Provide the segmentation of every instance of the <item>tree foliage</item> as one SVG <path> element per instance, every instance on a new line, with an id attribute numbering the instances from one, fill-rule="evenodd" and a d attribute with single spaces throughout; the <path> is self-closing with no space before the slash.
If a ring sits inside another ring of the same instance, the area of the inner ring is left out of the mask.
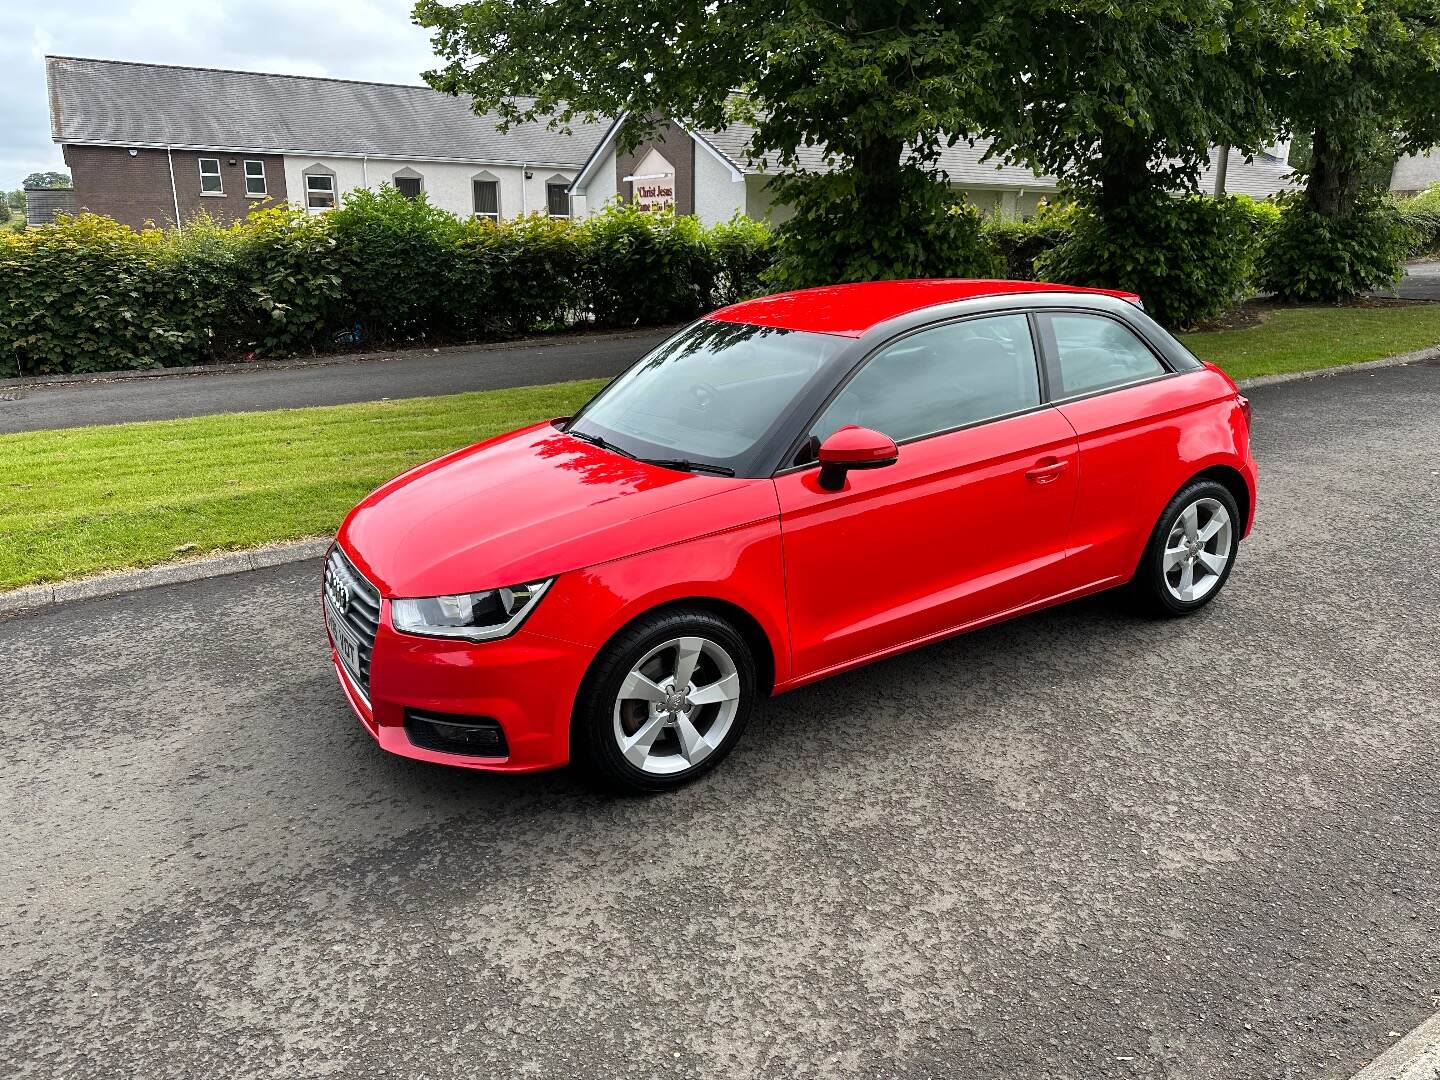
<path id="1" fill-rule="evenodd" d="M 941 146 L 974 128 L 976 107 L 1003 73 L 1005 22 L 992 19 L 983 6 L 950 0 L 922 5 L 911 0 L 860 0 L 839 6 L 814 0 L 737 0 L 720 4 L 682 2 L 660 10 L 632 4 L 595 4 L 588 0 L 479 0 L 455 5 L 419 0 L 415 20 L 434 30 L 435 48 L 446 64 L 425 76 L 438 90 L 472 95 L 479 110 L 495 109 L 512 121 L 545 119 L 562 124 L 578 115 L 628 116 L 621 140 L 633 146 L 664 117 L 710 129 L 744 121 L 752 132 L 747 153 L 776 174 L 777 193 L 800 210 L 784 234 L 797 245 L 790 280 L 885 277 L 928 271 L 946 263 L 965 266 L 942 247 L 968 228 L 963 214 L 952 220 L 950 200 L 937 191 L 936 162 Z M 826 175 L 832 167 L 844 172 L 842 180 Z"/>
<path id="2" fill-rule="evenodd" d="M 72 180 L 69 174 L 56 171 L 33 172 L 25 177 L 22 187 L 59 188 L 72 188 Z"/>
<path id="3" fill-rule="evenodd" d="M 1261 85 L 1277 111 L 1301 138 L 1307 152 L 1294 163 L 1305 180 L 1306 200 L 1313 213 L 1336 219 L 1350 215 L 1366 194 L 1386 185 L 1397 155 L 1426 150 L 1440 143 L 1440 6 L 1432 0 L 1338 0 L 1310 11 L 1302 32 L 1269 41 L 1267 74 Z"/>

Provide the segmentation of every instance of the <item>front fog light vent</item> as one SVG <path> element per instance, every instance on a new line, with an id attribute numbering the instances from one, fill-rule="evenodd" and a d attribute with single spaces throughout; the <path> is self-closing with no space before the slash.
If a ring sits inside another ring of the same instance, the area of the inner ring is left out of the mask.
<path id="1" fill-rule="evenodd" d="M 412 745 L 439 752 L 488 757 L 508 757 L 508 747 L 500 724 L 494 718 L 440 713 L 419 710 L 407 709 L 405 713 L 405 728 Z"/>

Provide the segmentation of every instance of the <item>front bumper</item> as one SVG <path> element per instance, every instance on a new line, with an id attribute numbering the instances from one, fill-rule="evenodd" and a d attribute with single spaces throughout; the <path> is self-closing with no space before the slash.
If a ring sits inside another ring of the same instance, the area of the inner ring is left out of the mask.
<path id="1" fill-rule="evenodd" d="M 388 599 L 384 601 L 371 661 L 369 695 L 365 695 L 341 663 L 331 641 L 331 660 L 350 705 L 372 737 L 387 751 L 419 760 L 481 770 L 523 772 L 562 766 L 569 761 L 570 720 L 576 693 L 591 657 L 584 647 L 522 630 L 507 639 L 480 643 L 421 638 L 396 632 L 390 622 Z M 405 709 L 494 719 L 503 731 L 508 752 L 501 758 L 433 750 L 413 743 L 405 728 Z"/>

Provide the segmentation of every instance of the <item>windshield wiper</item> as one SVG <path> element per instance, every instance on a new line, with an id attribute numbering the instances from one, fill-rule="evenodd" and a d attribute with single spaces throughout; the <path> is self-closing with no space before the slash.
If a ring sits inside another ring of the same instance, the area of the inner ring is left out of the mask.
<path id="1" fill-rule="evenodd" d="M 606 440 L 600 436 L 579 431 L 572 428 L 566 431 L 571 436 L 596 446 L 600 448 L 610 450 L 625 457 L 634 458 L 634 454 Z"/>
<path id="2" fill-rule="evenodd" d="M 638 458 L 641 462 L 661 467 L 699 473 L 704 473 L 722 476 L 735 476 L 734 470 L 728 467 L 685 459 L 669 458 Z"/>

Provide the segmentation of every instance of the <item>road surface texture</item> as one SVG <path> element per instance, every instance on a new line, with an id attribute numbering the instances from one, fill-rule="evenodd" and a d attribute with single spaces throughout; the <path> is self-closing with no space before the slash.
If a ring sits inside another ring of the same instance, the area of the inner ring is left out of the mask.
<path id="1" fill-rule="evenodd" d="M 0 622 L 0 947 L 0 1074 L 10 1078 L 466 1077 L 817 1076 L 1231 1080 L 1347 1077 L 1440 1005 L 1440 366 L 1422 365 L 1259 389 L 1254 393 L 1264 488 L 1260 526 L 1220 600 L 1188 621 L 1140 621 L 1100 597 L 942 644 L 764 703 L 736 753 L 707 780 L 665 798 L 608 799 L 564 773 L 503 779 L 400 760 L 381 753 L 348 712 L 327 662 L 316 598 L 319 566 L 309 564 L 160 589 Z"/>
<path id="2" fill-rule="evenodd" d="M 1427 261 L 1410 262 L 1406 267 L 1406 276 L 1391 290 L 1380 291 L 1375 295 L 1386 296 L 1396 296 L 1407 299 L 1440 301 L 1440 261 Z"/>
<path id="3" fill-rule="evenodd" d="M 14 388 L 0 387 L 0 433 L 205 415 L 226 412 L 244 412 L 436 395 L 614 376 L 675 331 L 674 327 L 621 334 L 552 339 L 542 344 L 384 354 L 393 359 L 360 360 L 274 369 L 229 365 L 207 373 Z"/>

